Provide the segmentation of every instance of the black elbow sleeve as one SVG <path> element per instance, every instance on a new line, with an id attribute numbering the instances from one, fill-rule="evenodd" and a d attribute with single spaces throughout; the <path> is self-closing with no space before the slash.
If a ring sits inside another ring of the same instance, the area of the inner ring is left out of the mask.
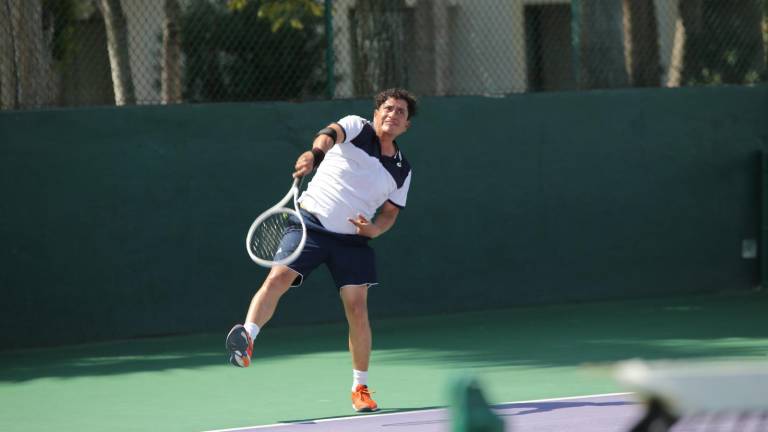
<path id="1" fill-rule="evenodd" d="M 317 132 L 316 136 L 324 135 L 328 136 L 332 139 L 334 144 L 337 142 L 337 135 L 336 130 L 330 127 L 326 127 Z"/>

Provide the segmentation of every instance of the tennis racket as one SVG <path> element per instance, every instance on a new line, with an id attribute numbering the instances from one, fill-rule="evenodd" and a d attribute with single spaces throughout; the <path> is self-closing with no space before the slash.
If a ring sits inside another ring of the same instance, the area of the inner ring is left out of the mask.
<path id="1" fill-rule="evenodd" d="M 271 267 L 279 265 L 288 265 L 298 257 L 304 248 L 307 234 L 307 229 L 299 209 L 297 201 L 303 178 L 296 178 L 287 194 L 275 205 L 258 216 L 249 228 L 246 238 L 246 246 L 249 256 L 256 264 L 266 267 Z M 286 241 L 283 241 L 284 234 L 290 230 L 294 230 L 293 236 L 286 236 Z M 293 200 L 293 208 L 285 207 Z M 299 236 L 300 231 L 300 241 L 295 241 Z"/>

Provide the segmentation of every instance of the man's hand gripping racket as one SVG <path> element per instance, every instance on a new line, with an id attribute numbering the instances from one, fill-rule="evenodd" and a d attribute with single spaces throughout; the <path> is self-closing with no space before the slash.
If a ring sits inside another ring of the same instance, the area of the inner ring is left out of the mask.
<path id="1" fill-rule="evenodd" d="M 292 186 L 286 195 L 275 205 L 258 216 L 249 228 L 246 238 L 246 246 L 249 256 L 256 264 L 266 267 L 271 267 L 279 265 L 287 265 L 294 261 L 301 253 L 305 244 L 307 233 L 307 229 L 297 202 L 303 178 L 299 176 L 295 176 Z M 294 235 L 284 236 L 284 232 L 295 230 Z M 292 200 L 293 208 L 286 207 Z"/>

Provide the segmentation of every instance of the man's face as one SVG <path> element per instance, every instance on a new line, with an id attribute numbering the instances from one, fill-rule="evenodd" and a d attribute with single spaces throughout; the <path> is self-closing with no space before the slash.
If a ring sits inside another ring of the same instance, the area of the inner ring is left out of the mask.
<path id="1" fill-rule="evenodd" d="M 396 137 L 405 132 L 410 125 L 408 118 L 409 114 L 408 109 L 407 102 L 401 99 L 389 98 L 374 111 L 374 126 L 376 130 Z"/>

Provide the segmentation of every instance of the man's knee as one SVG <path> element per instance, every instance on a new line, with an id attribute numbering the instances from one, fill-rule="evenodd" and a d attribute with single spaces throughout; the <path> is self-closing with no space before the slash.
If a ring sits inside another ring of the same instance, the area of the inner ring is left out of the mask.
<path id="1" fill-rule="evenodd" d="M 363 286 L 346 286 L 342 288 L 342 296 L 345 308 L 350 321 L 354 320 L 356 322 L 363 321 L 367 321 L 368 312 L 367 305 L 367 298 L 366 291 L 367 287 Z"/>
<path id="2" fill-rule="evenodd" d="M 262 289 L 283 293 L 287 291 L 297 276 L 296 272 L 287 267 L 276 267 L 271 270 L 264 283 Z"/>

